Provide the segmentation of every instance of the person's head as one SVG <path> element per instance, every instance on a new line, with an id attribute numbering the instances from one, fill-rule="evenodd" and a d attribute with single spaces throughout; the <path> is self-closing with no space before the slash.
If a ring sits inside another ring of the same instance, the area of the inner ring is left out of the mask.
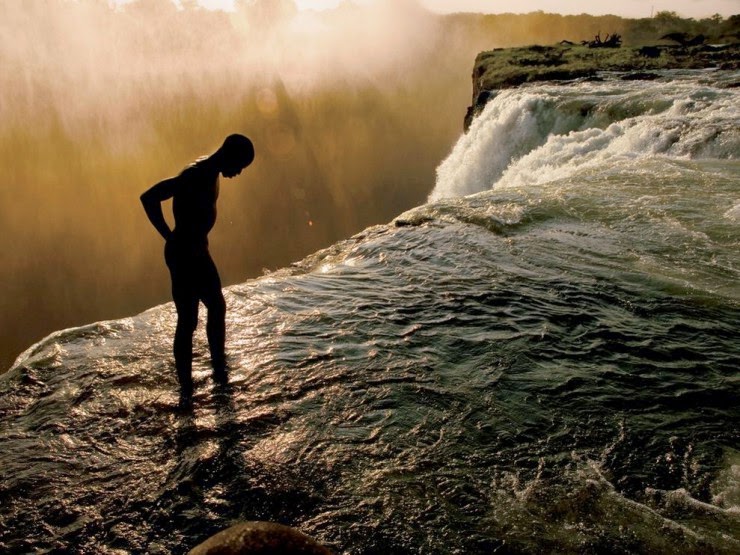
<path id="1" fill-rule="evenodd" d="M 232 134 L 227 137 L 218 151 L 220 164 L 220 170 L 223 176 L 229 178 L 236 176 L 245 168 L 251 164 L 254 158 L 254 148 L 250 139 L 243 135 L 239 134 Z"/>

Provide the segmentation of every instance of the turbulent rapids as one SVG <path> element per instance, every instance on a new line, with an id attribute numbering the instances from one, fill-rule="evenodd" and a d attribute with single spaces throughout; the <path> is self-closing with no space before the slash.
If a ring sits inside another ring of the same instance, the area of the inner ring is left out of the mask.
<path id="1" fill-rule="evenodd" d="M 226 290 L 230 387 L 212 385 L 204 335 L 196 335 L 194 414 L 176 413 L 177 388 L 170 354 L 175 312 L 169 303 L 131 318 L 57 332 L 23 353 L 0 383 L 0 552 L 181 553 L 238 520 L 271 520 L 295 526 L 341 554 L 514 553 L 735 553 L 740 551 L 740 340 L 740 161 L 740 92 L 737 73 L 673 72 L 650 84 L 607 80 L 566 86 L 540 85 L 499 93 L 440 166 L 429 203 L 318 253 L 285 270 Z"/>
<path id="2" fill-rule="evenodd" d="M 503 91 L 488 104 L 467 135 L 460 140 L 449 157 L 438 169 L 438 183 L 429 200 L 464 195 L 502 186 L 522 186 L 554 181 L 561 177 L 573 179 L 581 172 L 604 170 L 604 166 L 623 161 L 640 160 L 658 155 L 681 159 L 713 158 L 732 159 L 737 157 L 740 143 L 738 94 L 728 87 L 737 87 L 737 74 L 697 76 L 697 72 L 662 72 L 671 79 L 652 83 L 612 81 L 567 87 L 560 85 L 529 87 Z"/>

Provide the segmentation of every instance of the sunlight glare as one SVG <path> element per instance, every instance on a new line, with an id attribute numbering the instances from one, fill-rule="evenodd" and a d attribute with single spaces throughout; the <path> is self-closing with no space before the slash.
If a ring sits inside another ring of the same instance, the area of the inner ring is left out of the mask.
<path id="1" fill-rule="evenodd" d="M 198 4 L 205 8 L 215 10 L 233 11 L 235 6 L 234 5 L 234 0 L 198 0 Z"/>
<path id="2" fill-rule="evenodd" d="M 296 5 L 299 10 L 321 10 L 333 8 L 337 7 L 341 2 L 341 0 L 294 0 Z"/>
<path id="3" fill-rule="evenodd" d="M 298 9 L 302 11 L 309 10 L 317 10 L 317 11 L 335 8 L 344 0 L 294 0 L 295 3 Z M 235 5 L 234 0 L 198 0 L 198 4 L 207 9 L 231 11 L 235 10 Z"/>

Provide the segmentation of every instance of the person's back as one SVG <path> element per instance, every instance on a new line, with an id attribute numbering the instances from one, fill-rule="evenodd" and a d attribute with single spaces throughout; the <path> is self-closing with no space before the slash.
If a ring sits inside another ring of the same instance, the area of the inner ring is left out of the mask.
<path id="1" fill-rule="evenodd" d="M 175 223 L 174 234 L 176 238 L 196 243 L 207 240 L 207 235 L 214 226 L 217 215 L 217 201 L 219 194 L 219 185 L 218 170 L 209 165 L 207 159 L 199 160 L 187 167 L 177 178 L 180 182 L 173 196 L 173 212 Z"/>
<path id="2" fill-rule="evenodd" d="M 198 305 L 201 300 L 208 309 L 207 334 L 215 380 L 222 382 L 226 380 L 225 335 L 225 303 L 221 289 L 220 277 L 208 250 L 208 233 L 215 224 L 217 213 L 216 204 L 219 193 L 219 172 L 225 177 L 234 177 L 253 161 L 254 151 L 251 141 L 242 135 L 230 135 L 215 153 L 192 164 L 177 176 L 160 182 L 141 195 L 141 201 L 151 222 L 165 240 L 165 258 L 172 280 L 172 293 L 178 316 L 174 345 L 175 364 L 180 385 L 180 406 L 190 406 L 193 392 L 192 375 L 192 338 L 198 322 Z M 162 211 L 161 202 L 173 198 L 174 229 L 170 230 Z"/>

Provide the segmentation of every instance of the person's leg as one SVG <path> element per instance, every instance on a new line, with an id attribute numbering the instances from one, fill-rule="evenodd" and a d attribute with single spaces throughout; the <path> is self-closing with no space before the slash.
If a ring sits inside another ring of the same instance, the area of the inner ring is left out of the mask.
<path id="1" fill-rule="evenodd" d="M 194 295 L 176 293 L 173 287 L 173 296 L 178 315 L 174 341 L 174 357 L 180 389 L 181 398 L 191 398 L 193 393 L 192 370 L 192 352 L 193 336 L 198 320 L 198 298 Z"/>
<path id="2" fill-rule="evenodd" d="M 225 350 L 225 318 L 226 306 L 222 291 L 220 278 L 216 266 L 208 254 L 203 263 L 202 285 L 200 297 L 208 311 L 206 330 L 214 373 L 219 377 L 224 374 L 226 369 Z"/>
<path id="3" fill-rule="evenodd" d="M 193 335 L 198 323 L 198 298 L 195 281 L 193 279 L 193 266 L 191 258 L 178 250 L 174 244 L 168 243 L 165 249 L 165 259 L 170 272 L 172 283 L 172 295 L 177 313 L 177 322 L 173 346 L 175 363 L 180 390 L 181 404 L 189 404 L 193 393 L 192 370 L 192 355 Z"/>

